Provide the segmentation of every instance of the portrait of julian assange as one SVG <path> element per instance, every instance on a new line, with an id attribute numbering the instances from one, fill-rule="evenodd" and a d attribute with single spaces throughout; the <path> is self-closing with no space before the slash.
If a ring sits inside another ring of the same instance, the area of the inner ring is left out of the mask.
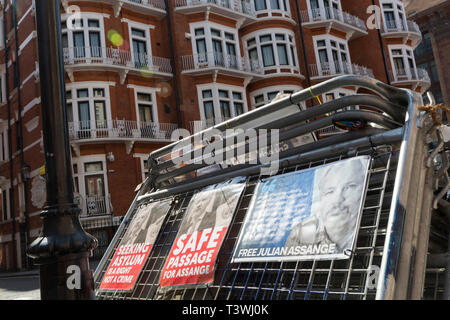
<path id="1" fill-rule="evenodd" d="M 317 170 L 314 185 L 314 193 L 311 216 L 294 226 L 285 244 L 286 247 L 316 244 L 336 244 L 338 253 L 342 253 L 347 249 L 352 249 L 362 204 L 363 192 L 364 194 L 369 159 L 360 157 L 343 161 Z"/>
<path id="2" fill-rule="evenodd" d="M 131 222 L 120 244 L 121 245 L 126 245 L 146 243 L 153 244 L 158 236 L 161 226 L 167 214 L 170 207 L 170 201 L 163 202 L 154 202 L 139 208 Z"/>
<path id="3" fill-rule="evenodd" d="M 201 232 L 206 229 L 221 227 L 227 227 L 231 221 L 232 217 L 241 194 L 242 188 L 240 185 L 232 185 L 225 187 L 221 187 L 214 189 L 204 190 L 194 195 L 189 205 L 178 234 L 180 235 L 187 234 L 192 234 L 196 231 Z"/>

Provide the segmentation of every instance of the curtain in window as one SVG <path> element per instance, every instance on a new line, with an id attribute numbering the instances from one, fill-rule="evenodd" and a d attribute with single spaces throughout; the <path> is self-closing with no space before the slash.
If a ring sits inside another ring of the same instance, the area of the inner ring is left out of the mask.
<path id="1" fill-rule="evenodd" d="M 274 66 L 275 64 L 274 54 L 272 45 L 266 45 L 261 47 L 263 61 L 264 67 Z"/>

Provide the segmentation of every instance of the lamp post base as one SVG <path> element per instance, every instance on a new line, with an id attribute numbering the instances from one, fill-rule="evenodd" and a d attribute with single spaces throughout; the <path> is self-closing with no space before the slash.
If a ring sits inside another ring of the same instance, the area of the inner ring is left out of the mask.
<path id="1" fill-rule="evenodd" d="M 34 241 L 28 249 L 28 256 L 34 259 L 34 264 L 40 266 L 41 300 L 91 300 L 95 298 L 93 271 L 89 269 L 89 258 L 92 252 L 98 245 L 97 240 L 83 230 L 79 218 L 80 209 L 75 205 L 69 206 L 59 206 L 48 208 L 41 213 L 43 221 L 43 235 Z"/>
<path id="2" fill-rule="evenodd" d="M 52 261 L 40 262 L 40 272 L 41 300 L 95 300 L 95 296 L 93 274 L 93 270 L 89 270 L 89 253 L 83 253 L 81 254 L 71 254 L 59 257 Z"/>

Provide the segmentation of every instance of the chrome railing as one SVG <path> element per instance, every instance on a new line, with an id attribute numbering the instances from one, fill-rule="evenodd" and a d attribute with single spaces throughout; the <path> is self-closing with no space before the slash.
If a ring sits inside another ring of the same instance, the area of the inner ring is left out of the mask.
<path id="1" fill-rule="evenodd" d="M 324 77 L 337 75 L 344 74 L 349 74 L 365 76 L 369 77 L 374 78 L 373 70 L 366 67 L 354 64 L 348 63 L 330 63 L 326 63 L 314 64 L 310 65 L 310 69 L 311 77 Z"/>
<path id="2" fill-rule="evenodd" d="M 74 141 L 78 140 L 101 139 L 144 139 L 170 141 L 173 133 L 177 128 L 177 124 L 163 123 L 150 123 L 125 120 L 89 120 L 91 121 L 69 122 L 69 133 L 70 139 Z"/>
<path id="3" fill-rule="evenodd" d="M 256 16 L 256 12 L 253 6 L 252 1 L 230 0 L 175 0 L 175 7 L 177 8 L 182 7 L 186 7 L 198 5 L 208 5 L 213 4 L 233 11 L 253 16 Z"/>
<path id="4" fill-rule="evenodd" d="M 323 21 L 332 20 L 336 20 L 341 22 L 358 28 L 362 30 L 367 31 L 367 27 L 363 20 L 355 16 L 341 10 L 336 9 L 332 8 L 320 8 L 318 9 L 312 9 L 311 11 L 305 10 L 301 11 L 301 16 L 304 23 L 309 23 Z"/>
<path id="5" fill-rule="evenodd" d="M 145 69 L 151 71 L 157 72 L 172 73 L 172 68 L 170 63 L 170 59 L 160 57 L 150 56 L 146 54 L 132 54 L 131 51 L 119 49 L 111 47 L 72 47 L 63 49 L 64 63 L 67 65 L 92 64 L 100 64 L 125 67 L 136 69 Z"/>
<path id="6" fill-rule="evenodd" d="M 207 52 L 198 54 L 182 56 L 182 71 L 200 70 L 202 69 L 209 68 L 220 67 L 232 70 L 248 72 L 262 74 L 263 71 L 258 61 L 254 60 L 249 60 L 245 58 L 233 55 L 216 52 Z"/>

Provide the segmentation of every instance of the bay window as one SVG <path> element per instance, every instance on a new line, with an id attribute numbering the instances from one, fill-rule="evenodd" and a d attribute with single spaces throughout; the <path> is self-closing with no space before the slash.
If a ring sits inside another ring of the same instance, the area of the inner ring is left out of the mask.
<path id="1" fill-rule="evenodd" d="M 204 85 L 198 86 L 199 102 L 201 119 L 206 122 L 207 126 L 212 126 L 240 115 L 248 111 L 246 105 L 244 88 L 240 87 L 218 84 L 213 85 Z"/>
<path id="2" fill-rule="evenodd" d="M 412 48 L 405 46 L 390 46 L 391 60 L 392 65 L 395 79 L 399 81 L 399 78 L 417 79 L 417 70 Z"/>
<path id="3" fill-rule="evenodd" d="M 318 71 L 320 75 L 340 74 L 344 73 L 346 74 L 351 73 L 351 64 L 349 52 L 347 43 L 345 40 L 331 36 L 320 36 L 318 37 L 314 37 L 314 41 L 316 53 L 316 58 L 318 62 Z"/>
<path id="4" fill-rule="evenodd" d="M 69 22 L 73 25 L 68 27 L 68 19 L 62 20 L 62 43 L 65 55 L 71 58 L 79 59 L 90 58 L 99 58 L 105 56 L 105 46 L 104 31 L 103 18 L 100 14 L 86 13 L 82 13 L 81 19 Z"/>
<path id="5" fill-rule="evenodd" d="M 387 31 L 407 31 L 406 16 L 404 6 L 402 2 L 395 0 L 389 1 L 381 1 L 383 15 L 384 19 L 385 27 Z"/>
<path id="6" fill-rule="evenodd" d="M 69 125 L 72 129 L 78 132 L 78 138 L 90 138 L 95 134 L 99 135 L 102 129 L 108 129 L 108 122 L 111 118 L 109 95 L 109 90 L 108 86 L 104 86 L 100 83 L 97 85 L 85 85 L 82 83 L 78 83 L 75 85 L 68 85 L 66 93 L 67 107 L 67 114 Z"/>
<path id="7" fill-rule="evenodd" d="M 205 27 L 205 23 L 195 23 L 191 25 L 191 32 L 194 36 L 192 40 L 192 43 L 194 55 L 194 63 L 199 66 L 206 63 L 228 68 L 239 69 L 240 62 L 240 58 L 237 53 L 238 44 L 236 39 L 238 38 L 236 30 L 214 23 L 208 23 Z"/>
<path id="8" fill-rule="evenodd" d="M 251 61 L 258 61 L 265 68 L 271 69 L 286 66 L 289 68 L 298 68 L 296 57 L 297 53 L 294 40 L 294 34 L 290 31 L 279 29 L 274 29 L 270 31 L 263 30 L 255 34 L 251 34 L 243 39 L 246 46 L 246 54 Z"/>

